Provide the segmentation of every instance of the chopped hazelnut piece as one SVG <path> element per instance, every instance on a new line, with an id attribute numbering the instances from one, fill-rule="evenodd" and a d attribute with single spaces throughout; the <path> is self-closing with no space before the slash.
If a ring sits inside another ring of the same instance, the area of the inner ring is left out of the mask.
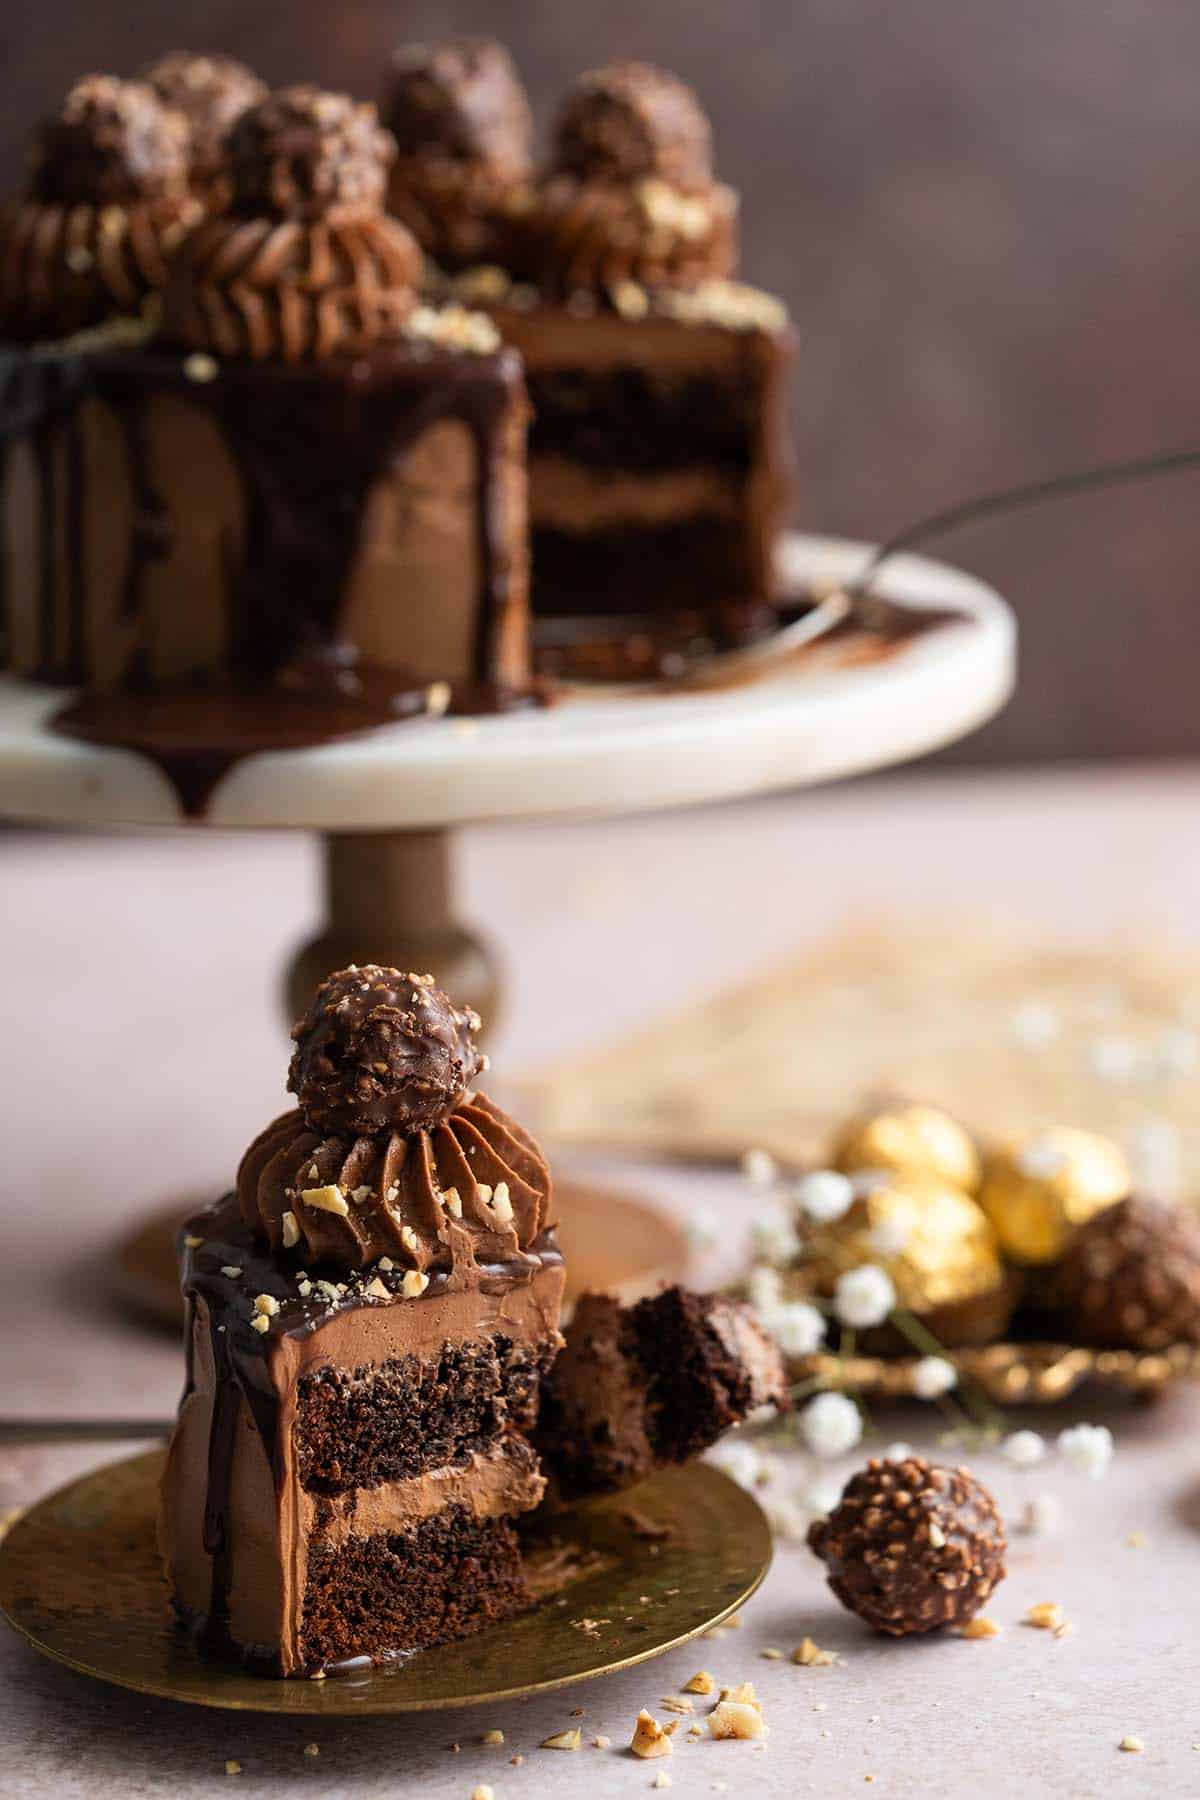
<path id="1" fill-rule="evenodd" d="M 704 1695 L 712 1694 L 716 1685 L 714 1677 L 706 1670 L 700 1670 L 687 1682 L 683 1686 L 683 1692 Z"/>
<path id="2" fill-rule="evenodd" d="M 574 1727 L 559 1733 L 554 1734 L 542 1741 L 540 1747 L 558 1750 L 571 1751 L 578 1750 L 581 1745 L 581 1733 L 580 1728 Z"/>
<path id="3" fill-rule="evenodd" d="M 1030 1607 L 1025 1616 L 1025 1623 L 1036 1628 L 1053 1631 L 1064 1623 L 1064 1616 L 1061 1608 L 1057 1603 L 1045 1602 Z"/>
<path id="4" fill-rule="evenodd" d="M 389 1272 L 393 1270 L 395 1266 L 392 1258 L 385 1256 L 379 1258 L 376 1266 L 380 1271 Z"/>
<path id="5" fill-rule="evenodd" d="M 999 1633 L 999 1626 L 991 1619 L 983 1615 L 979 1615 L 964 1624 L 960 1629 L 958 1635 L 966 1639 L 981 1640 L 996 1637 Z"/>
<path id="6" fill-rule="evenodd" d="M 270 1319 L 264 1314 L 255 1314 L 250 1321 L 251 1328 L 260 1334 L 264 1334 L 269 1331 L 270 1325 Z"/>
<path id="7" fill-rule="evenodd" d="M 612 1741 L 607 1735 L 599 1734 L 592 1739 L 593 1746 L 599 1749 L 606 1749 L 610 1747 Z"/>
<path id="8" fill-rule="evenodd" d="M 187 1234 L 183 1240 L 186 1248 L 191 1249 L 196 1249 L 202 1246 L 205 1240 L 201 1237 L 193 1234 Z"/>
<path id="9" fill-rule="evenodd" d="M 383 1281 L 376 1277 L 365 1287 L 364 1293 L 380 1299 L 388 1299 L 392 1297 L 391 1292 Z"/>
<path id="10" fill-rule="evenodd" d="M 415 1270 L 408 1270 L 401 1281 L 401 1294 L 407 1298 L 415 1298 L 420 1296 L 429 1285 L 429 1275 Z"/>
<path id="11" fill-rule="evenodd" d="M 281 1220 L 282 1232 L 282 1243 L 284 1248 L 292 1248 L 299 1242 L 299 1228 L 295 1213 L 290 1210 L 285 1210 L 282 1214 Z"/>
<path id="12" fill-rule="evenodd" d="M 472 1792 L 471 1800 L 495 1800 L 494 1791 L 490 1784 L 482 1783 L 476 1786 Z"/>
<path id="13" fill-rule="evenodd" d="M 476 1183 L 476 1195 L 480 1202 L 484 1204 L 490 1204 L 493 1196 L 493 1190 L 490 1184 L 484 1183 Z"/>
<path id="14" fill-rule="evenodd" d="M 484 1733 L 480 1741 L 486 1745 L 502 1745 L 505 1741 L 503 1730 L 493 1729 Z"/>
<path id="15" fill-rule="evenodd" d="M 657 1758 L 671 1755 L 673 1748 L 670 1735 L 649 1712 L 643 1709 L 638 1714 L 630 1747 L 635 1755 L 645 1759 Z"/>
<path id="16" fill-rule="evenodd" d="M 452 691 L 449 683 L 443 680 L 430 683 L 426 690 L 426 710 L 431 716 L 439 717 L 445 714 L 451 704 Z"/>
<path id="17" fill-rule="evenodd" d="M 657 1773 L 651 1785 L 654 1789 L 664 1789 L 672 1786 L 670 1774 L 667 1771 L 663 1770 Z"/>
<path id="18" fill-rule="evenodd" d="M 783 1652 L 776 1648 L 769 1647 L 762 1650 L 760 1654 L 763 1659 L 770 1660 L 783 1660 Z"/>
<path id="19" fill-rule="evenodd" d="M 763 1739 L 767 1731 L 760 1708 L 755 1701 L 741 1701 L 730 1698 L 720 1701 L 708 1717 L 709 1730 L 714 1739 Z"/>
<path id="20" fill-rule="evenodd" d="M 306 1277 L 298 1279 L 297 1286 L 298 1292 L 302 1298 L 307 1298 L 311 1295 L 313 1283 Z"/>
<path id="21" fill-rule="evenodd" d="M 255 1297 L 254 1305 L 256 1313 L 265 1315 L 269 1317 L 277 1315 L 280 1310 L 280 1303 L 274 1296 L 264 1292 L 259 1294 Z"/>
<path id="22" fill-rule="evenodd" d="M 304 1747 L 303 1754 L 307 1757 L 314 1758 L 320 1755 L 320 1748 L 318 1744 L 311 1742 Z"/>
<path id="23" fill-rule="evenodd" d="M 227 1759 L 224 1766 L 226 1776 L 236 1776 L 242 1772 L 242 1766 L 240 1762 L 234 1759 Z"/>
<path id="24" fill-rule="evenodd" d="M 1143 1740 L 1139 1736 L 1127 1734 L 1120 1741 L 1118 1747 L 1123 1752 L 1135 1753 L 1143 1751 L 1145 1747 Z"/>
<path id="25" fill-rule="evenodd" d="M 504 1223 L 511 1223 L 515 1215 L 510 1196 L 509 1187 L 506 1182 L 501 1182 L 495 1187 L 492 1202 L 493 1214 Z"/>
<path id="26" fill-rule="evenodd" d="M 462 1219 L 462 1201 L 457 1189 L 452 1187 L 445 1190 L 442 1197 L 447 1210 L 454 1219 Z"/>
<path id="27" fill-rule="evenodd" d="M 306 1205 L 315 1210 L 320 1210 L 344 1217 L 348 1216 L 349 1210 L 345 1197 L 339 1187 L 333 1184 L 301 1189 L 300 1199 Z"/>
<path id="28" fill-rule="evenodd" d="M 694 1711 L 694 1704 L 689 1698 L 676 1696 L 662 1696 L 659 1703 L 668 1711 L 682 1715 L 691 1715 Z"/>
<path id="29" fill-rule="evenodd" d="M 420 1250 L 420 1243 L 416 1233 L 412 1226 L 407 1224 L 401 1227 L 400 1236 L 403 1247 L 413 1255 L 417 1255 Z"/>
<path id="30" fill-rule="evenodd" d="M 797 1665 L 809 1667 L 823 1667 L 833 1665 L 838 1659 L 836 1653 L 822 1649 L 810 1638 L 806 1637 L 792 1653 L 791 1660 Z"/>

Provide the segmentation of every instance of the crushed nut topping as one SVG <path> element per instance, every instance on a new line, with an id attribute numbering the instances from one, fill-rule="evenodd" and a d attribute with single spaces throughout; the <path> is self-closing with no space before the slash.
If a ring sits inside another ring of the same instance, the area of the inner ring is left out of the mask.
<path id="1" fill-rule="evenodd" d="M 270 1329 L 270 1322 L 268 1317 L 264 1314 L 255 1314 L 250 1321 L 251 1328 L 260 1334 L 264 1334 Z"/>
<path id="2" fill-rule="evenodd" d="M 311 1208 L 344 1217 L 348 1216 L 349 1210 L 345 1197 L 338 1186 L 331 1184 L 301 1190 L 299 1198 L 302 1202 Z"/>
<path id="3" fill-rule="evenodd" d="M 282 1237 L 283 1248 L 292 1248 L 298 1243 L 300 1234 L 298 1222 L 295 1213 L 290 1210 L 286 1210 L 281 1214 Z"/>
<path id="4" fill-rule="evenodd" d="M 716 1685 L 715 1680 L 711 1673 L 706 1670 L 699 1670 L 689 1681 L 684 1684 L 684 1692 L 702 1695 L 710 1695 L 714 1690 Z"/>
<path id="5" fill-rule="evenodd" d="M 408 1270 L 401 1281 L 401 1293 L 406 1298 L 415 1298 L 420 1296 L 429 1285 L 429 1275 L 416 1270 Z"/>
<path id="6" fill-rule="evenodd" d="M 810 1638 L 806 1637 L 797 1648 L 792 1651 L 791 1661 L 798 1665 L 808 1667 L 820 1667 L 831 1666 L 838 1661 L 837 1653 L 822 1649 Z"/>
<path id="7" fill-rule="evenodd" d="M 1030 1607 L 1025 1616 L 1025 1623 L 1039 1629 L 1054 1631 L 1065 1622 L 1061 1607 L 1055 1602 L 1043 1602 Z"/>
<path id="8" fill-rule="evenodd" d="M 540 1747 L 551 1749 L 569 1751 L 579 1750 L 581 1743 L 581 1731 L 577 1726 L 559 1733 L 554 1734 L 542 1741 Z"/>
<path id="9" fill-rule="evenodd" d="M 967 1639 L 982 1640 L 998 1636 L 1000 1628 L 994 1621 L 983 1615 L 978 1615 L 961 1626 L 957 1635 Z"/>
<path id="10" fill-rule="evenodd" d="M 267 1293 L 260 1293 L 255 1297 L 254 1304 L 256 1313 L 270 1317 L 278 1314 L 280 1310 L 280 1303 L 274 1296 Z"/>

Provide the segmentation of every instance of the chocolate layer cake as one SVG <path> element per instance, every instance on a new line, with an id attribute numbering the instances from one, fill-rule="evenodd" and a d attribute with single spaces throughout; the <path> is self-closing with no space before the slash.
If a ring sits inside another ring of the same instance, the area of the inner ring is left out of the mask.
<path id="1" fill-rule="evenodd" d="M 689 1461 L 761 1407 L 787 1405 L 787 1382 L 780 1352 L 746 1306 L 723 1297 L 674 1287 L 627 1308 L 609 1295 L 587 1294 L 581 1299 L 566 1330 L 564 1347 L 543 1387 L 536 1443 L 563 1499 L 620 1489 L 642 1479 L 658 1466 Z"/>
<path id="2" fill-rule="evenodd" d="M 527 1436 L 536 1416 L 540 1384 L 556 1352 L 564 1267 L 554 1242 L 550 1172 L 532 1139 L 470 1085 L 484 1063 L 473 1045 L 478 1017 L 458 1012 L 430 980 L 369 966 L 330 977 L 297 1029 L 289 1083 L 300 1103 L 252 1143 L 239 1170 L 236 1194 L 185 1227 L 183 1269 L 188 1312 L 188 1380 L 164 1476 L 160 1536 L 176 1608 L 208 1647 L 290 1676 L 365 1658 L 376 1661 L 477 1630 L 528 1604 L 513 1521 L 538 1503 L 545 1484 Z"/>
<path id="3" fill-rule="evenodd" d="M 773 547 L 787 507 L 790 465 L 783 392 L 794 343 L 780 302 L 729 280 L 736 262 L 737 196 L 713 177 L 709 123 L 692 93 L 675 78 L 645 64 L 620 63 L 583 77 L 560 112 L 549 169 L 535 184 L 518 171 L 492 215 L 490 266 L 458 271 L 442 289 L 485 309 L 523 357 L 533 413 L 529 452 L 534 609 L 539 614 L 692 615 L 705 627 L 740 621 L 770 596 L 775 586 Z M 400 85 L 392 93 L 388 117 L 415 145 L 423 118 Z M 454 61 L 427 58 L 450 108 L 457 90 Z M 432 133 L 426 147 L 431 167 L 445 156 Z M 455 201 L 443 195 L 441 238 Z M 414 146 L 404 166 L 419 173 L 421 157 Z"/>
<path id="4" fill-rule="evenodd" d="M 311 88 L 292 88 L 242 108 L 225 142 L 230 205 L 183 237 L 168 253 L 160 334 L 143 348 L 96 348 L 86 357 L 87 388 L 78 406 L 42 413 L 34 433 L 9 432 L 3 527 L 11 666 L 21 674 L 137 694 L 205 688 L 299 693 L 312 710 L 312 739 L 321 738 L 319 705 L 370 700 L 374 723 L 429 683 L 519 685 L 528 677 L 524 447 L 526 403 L 518 360 L 481 316 L 418 304 L 422 256 L 408 231 L 381 209 L 392 145 L 370 108 Z M 13 266 L 10 254 L 0 324 L 67 329 L 82 321 L 69 266 Z M 118 144 L 112 154 L 134 166 L 136 146 Z"/>

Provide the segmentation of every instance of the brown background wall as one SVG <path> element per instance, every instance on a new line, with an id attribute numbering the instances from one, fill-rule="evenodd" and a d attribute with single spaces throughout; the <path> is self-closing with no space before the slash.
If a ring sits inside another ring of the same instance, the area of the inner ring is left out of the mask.
<path id="1" fill-rule="evenodd" d="M 10 0 L 0 35 L 5 78 L 0 153 L 6 183 L 16 178 L 26 126 L 76 74 L 94 66 L 126 72 L 179 40 L 241 54 L 274 81 L 311 76 L 373 94 L 392 41 L 461 29 L 498 34 L 514 47 L 542 115 L 576 71 L 617 54 L 640 54 L 672 65 L 697 85 L 714 115 L 722 173 L 744 192 L 745 273 L 787 297 L 805 337 L 794 410 L 802 479 L 797 518 L 811 528 L 877 537 L 968 493 L 1096 461 L 1200 440 L 1200 6 L 1193 0 L 769 0 L 469 0 L 387 7 L 376 0 L 217 0 L 189 9 L 137 0 Z M 1004 718 L 958 753 L 969 758 L 1199 750 L 1200 473 L 970 529 L 943 549 L 996 582 L 1020 609 L 1024 638 L 1022 691 Z"/>

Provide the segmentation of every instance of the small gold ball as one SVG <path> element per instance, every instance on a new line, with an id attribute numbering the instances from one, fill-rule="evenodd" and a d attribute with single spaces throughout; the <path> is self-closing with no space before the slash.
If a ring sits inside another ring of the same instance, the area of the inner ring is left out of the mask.
<path id="1" fill-rule="evenodd" d="M 1015 1262 L 1033 1265 L 1049 1263 L 1062 1254 L 1075 1228 L 1129 1195 L 1132 1183 L 1128 1162 L 1116 1144 L 1098 1135 L 1068 1127 L 1055 1127 L 1033 1133 L 988 1157 L 979 1200 L 996 1230 L 1004 1253 Z"/>
<path id="2" fill-rule="evenodd" d="M 978 1189 L 981 1177 L 980 1157 L 970 1136 L 951 1116 L 933 1107 L 916 1104 L 891 1106 L 857 1116 L 841 1128 L 834 1141 L 833 1166 L 845 1173 L 874 1169 L 931 1176 L 973 1195 Z"/>
<path id="3" fill-rule="evenodd" d="M 868 1262 L 883 1268 L 891 1278 L 899 1305 L 919 1315 L 994 1291 L 1004 1278 L 995 1232 L 977 1203 L 959 1188 L 925 1174 L 906 1173 L 884 1176 L 858 1196 L 841 1220 L 814 1229 L 803 1258 L 804 1274 L 820 1294 L 832 1295 L 839 1274 Z"/>

